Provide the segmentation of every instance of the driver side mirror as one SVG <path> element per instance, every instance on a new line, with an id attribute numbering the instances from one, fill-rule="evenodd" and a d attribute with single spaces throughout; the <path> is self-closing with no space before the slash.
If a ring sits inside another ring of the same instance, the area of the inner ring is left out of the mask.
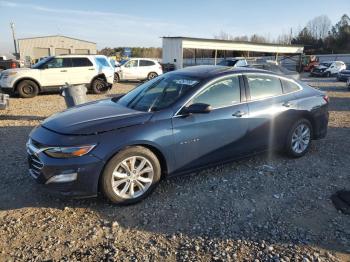
<path id="1" fill-rule="evenodd" d="M 202 103 L 194 103 L 187 107 L 185 107 L 182 109 L 182 113 L 187 115 L 192 114 L 201 114 L 208 113 L 212 111 L 212 107 L 208 104 Z"/>

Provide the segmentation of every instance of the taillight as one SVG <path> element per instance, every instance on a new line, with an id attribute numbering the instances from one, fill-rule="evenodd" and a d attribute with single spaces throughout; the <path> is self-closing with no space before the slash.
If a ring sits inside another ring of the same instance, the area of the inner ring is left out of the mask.
<path id="1" fill-rule="evenodd" d="M 17 66 L 15 62 L 12 62 L 10 67 L 12 68 L 16 68 Z"/>
<path id="2" fill-rule="evenodd" d="M 327 103 L 329 103 L 329 97 L 326 95 L 324 95 L 323 98 L 326 102 Z"/>

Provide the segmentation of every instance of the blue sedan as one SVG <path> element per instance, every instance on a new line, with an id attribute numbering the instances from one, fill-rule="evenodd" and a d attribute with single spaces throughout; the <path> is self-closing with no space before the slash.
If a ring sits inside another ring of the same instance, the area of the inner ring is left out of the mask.
<path id="1" fill-rule="evenodd" d="M 268 150 L 284 150 L 290 157 L 300 157 L 307 153 L 313 140 L 326 137 L 328 121 L 328 97 L 323 93 L 301 82 L 263 70 L 246 68 L 232 68 L 221 66 L 195 66 L 167 73 L 141 85 L 121 97 L 91 102 L 64 111 L 48 118 L 31 132 L 27 145 L 29 172 L 31 176 L 45 187 L 61 194 L 76 197 L 96 196 L 100 191 L 113 203 L 128 204 L 140 201 L 152 192 L 162 178 L 186 173 Z"/>

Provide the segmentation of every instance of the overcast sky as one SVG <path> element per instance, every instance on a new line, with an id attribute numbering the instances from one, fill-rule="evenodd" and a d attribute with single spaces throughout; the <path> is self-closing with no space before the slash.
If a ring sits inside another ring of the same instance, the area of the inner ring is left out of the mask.
<path id="1" fill-rule="evenodd" d="M 339 20 L 342 14 L 350 11 L 350 0 L 292 0 L 252 0 L 248 1 L 220 0 L 178 0 L 174 1 L 162 0 L 102 0 L 98 1 L 68 0 L 53 1 L 35 0 L 0 0 L 0 54 L 9 52 L 13 52 L 13 43 L 9 24 L 12 20 L 15 24 L 18 38 L 59 34 L 96 42 L 99 50 L 104 47 L 130 46 L 161 46 L 161 36 L 186 36 L 211 38 L 222 30 L 236 36 L 257 33 L 266 37 L 275 38 L 280 34 L 289 32 L 290 28 L 298 29 L 305 25 L 307 21 L 316 16 L 326 14 L 331 20 L 333 24 Z"/>

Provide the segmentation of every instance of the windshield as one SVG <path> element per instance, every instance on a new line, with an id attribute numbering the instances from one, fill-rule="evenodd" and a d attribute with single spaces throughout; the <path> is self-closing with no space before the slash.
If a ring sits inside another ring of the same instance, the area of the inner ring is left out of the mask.
<path id="1" fill-rule="evenodd" d="M 330 67 L 331 63 L 321 63 L 319 64 L 326 67 Z"/>
<path id="2" fill-rule="evenodd" d="M 47 57 L 41 60 L 35 64 L 31 66 L 31 68 L 36 69 L 41 68 L 41 66 L 45 64 L 47 62 L 53 58 L 54 57 Z"/>
<path id="3" fill-rule="evenodd" d="M 157 111 L 165 108 L 171 105 L 193 88 L 193 87 L 199 83 L 199 80 L 194 78 L 179 75 L 169 74 L 154 79 L 139 86 L 124 96 L 116 102 L 135 110 L 148 112 L 153 111 Z"/>
<path id="4" fill-rule="evenodd" d="M 121 60 L 119 63 L 119 65 L 123 65 L 130 60 Z"/>

